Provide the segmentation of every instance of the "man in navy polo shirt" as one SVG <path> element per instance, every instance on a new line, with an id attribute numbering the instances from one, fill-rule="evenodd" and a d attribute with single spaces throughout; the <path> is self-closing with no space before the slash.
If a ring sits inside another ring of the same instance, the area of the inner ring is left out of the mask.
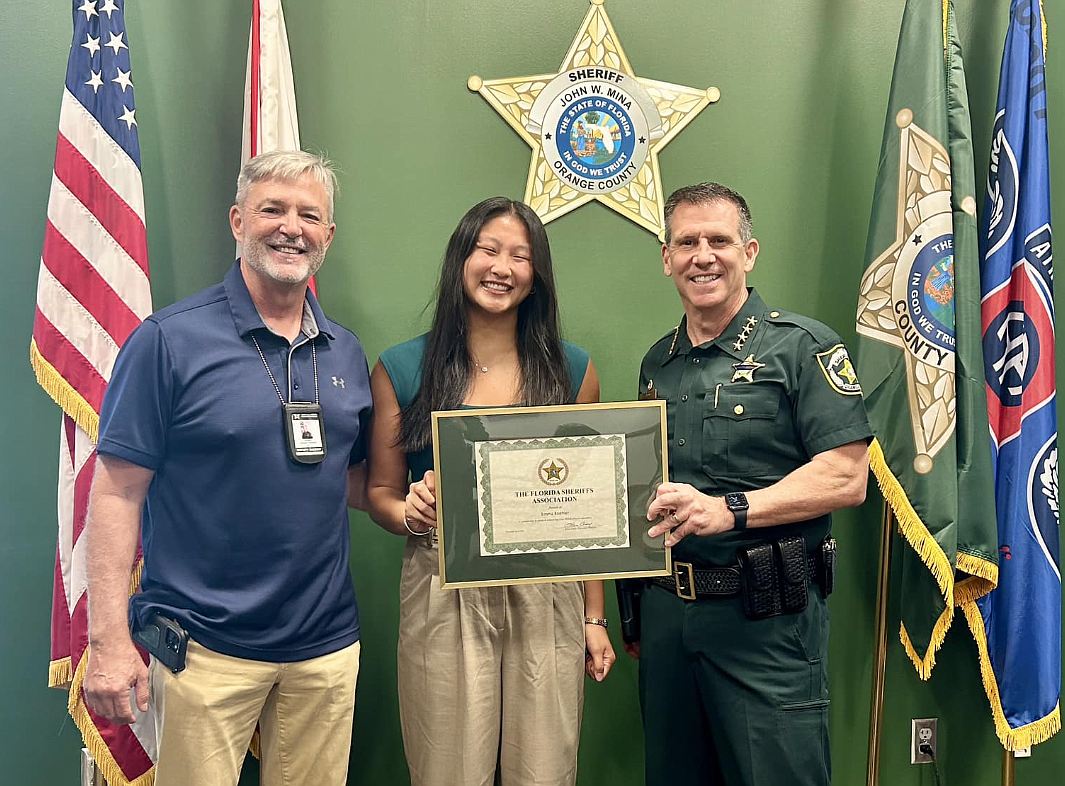
<path id="1" fill-rule="evenodd" d="M 229 223 L 244 252 L 222 283 L 153 314 L 131 335 L 119 354 L 102 408 L 97 467 L 91 492 L 87 528 L 90 656 L 84 686 L 90 709 L 119 724 L 135 721 L 131 690 L 141 712 L 151 707 L 158 743 L 156 784 L 235 784 L 253 731 L 260 724 L 263 783 L 341 784 L 345 782 L 359 657 L 359 618 L 349 570 L 348 503 L 364 508 L 367 431 L 371 407 L 366 357 L 356 335 L 326 318 L 308 285 L 332 242 L 335 175 L 328 161 L 304 152 L 277 152 L 254 157 L 241 171 Z M 154 656 L 146 669 L 129 635 L 176 623 L 189 634 L 184 670 L 174 673 Z M 138 532 L 143 542 L 142 591 L 126 603 Z"/>

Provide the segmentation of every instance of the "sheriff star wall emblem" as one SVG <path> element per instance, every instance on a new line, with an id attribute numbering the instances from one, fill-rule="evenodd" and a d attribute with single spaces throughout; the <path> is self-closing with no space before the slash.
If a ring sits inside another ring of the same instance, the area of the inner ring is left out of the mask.
<path id="1" fill-rule="evenodd" d="M 478 92 L 533 149 L 524 199 L 546 223 L 592 201 L 597 201 L 663 238 L 663 201 L 658 154 L 704 107 L 720 99 L 718 88 L 698 89 L 636 77 L 604 8 L 604 0 L 590 0 L 591 6 L 556 74 L 485 80 L 476 75 L 468 78 L 468 89 Z"/>
<path id="2" fill-rule="evenodd" d="M 900 131 L 900 163 L 895 241 L 870 265 L 861 280 L 856 326 L 857 333 L 902 349 L 906 368 L 910 418 L 917 451 L 913 469 L 922 474 L 931 471 L 935 455 L 947 444 L 956 427 L 953 220 L 949 153 L 940 142 L 914 123 L 911 109 L 902 109 L 895 118 Z M 961 210 L 975 216 L 976 200 L 969 195 L 962 200 Z"/>

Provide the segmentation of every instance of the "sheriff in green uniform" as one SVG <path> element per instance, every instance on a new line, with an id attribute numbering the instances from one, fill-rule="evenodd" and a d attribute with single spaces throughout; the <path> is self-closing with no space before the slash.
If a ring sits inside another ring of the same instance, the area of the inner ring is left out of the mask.
<path id="1" fill-rule="evenodd" d="M 640 699 L 646 729 L 646 784 L 722 784 L 756 786 L 828 786 L 831 776 L 827 728 L 828 694 L 827 669 L 828 615 L 825 596 L 830 591 L 834 542 L 828 538 L 831 511 L 862 503 L 866 492 L 869 429 L 859 385 L 845 348 L 835 332 L 815 320 L 767 306 L 746 281 L 759 252 L 746 202 L 739 194 L 718 184 L 706 183 L 680 189 L 667 200 L 663 271 L 675 282 L 685 313 L 680 323 L 649 350 L 641 365 L 641 397 L 667 401 L 670 482 L 660 486 L 648 509 L 652 537 L 665 533 L 673 552 L 674 577 L 654 580 L 643 589 L 640 640 L 627 648 L 640 659 Z"/>

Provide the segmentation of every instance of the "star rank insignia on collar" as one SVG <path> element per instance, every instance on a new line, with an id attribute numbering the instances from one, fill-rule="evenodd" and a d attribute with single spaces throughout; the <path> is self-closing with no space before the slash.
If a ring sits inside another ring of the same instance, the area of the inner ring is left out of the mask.
<path id="1" fill-rule="evenodd" d="M 753 354 L 749 354 L 747 358 L 740 362 L 731 365 L 735 370 L 730 382 L 744 381 L 750 383 L 754 381 L 753 376 L 754 372 L 759 369 L 764 368 L 766 364 L 754 360 Z"/>
<path id="2" fill-rule="evenodd" d="M 746 343 L 758 322 L 757 317 L 749 316 L 742 329 L 738 335 L 737 340 L 733 345 L 734 350 L 741 351 Z"/>

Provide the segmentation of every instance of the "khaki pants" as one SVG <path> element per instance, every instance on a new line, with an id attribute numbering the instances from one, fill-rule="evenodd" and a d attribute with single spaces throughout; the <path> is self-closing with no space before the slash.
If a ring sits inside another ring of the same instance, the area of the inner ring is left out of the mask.
<path id="1" fill-rule="evenodd" d="M 498 769 L 501 786 L 564 786 L 575 782 L 584 685 L 584 624 L 583 585 L 579 582 L 442 590 L 439 585 L 437 548 L 426 538 L 408 538 L 400 590 L 401 607 L 398 652 L 398 676 L 401 724 L 412 786 L 492 786 Z"/>
<path id="2" fill-rule="evenodd" d="M 156 725 L 159 752 L 155 786 L 235 786 L 257 722 L 261 727 L 261 782 L 267 786 L 345 784 L 350 747 L 355 689 L 359 665 L 360 642 L 318 658 L 288 663 L 274 663 L 237 658 L 217 653 L 189 640 L 185 670 L 175 675 L 152 658 L 149 670 L 150 706 Z"/>

